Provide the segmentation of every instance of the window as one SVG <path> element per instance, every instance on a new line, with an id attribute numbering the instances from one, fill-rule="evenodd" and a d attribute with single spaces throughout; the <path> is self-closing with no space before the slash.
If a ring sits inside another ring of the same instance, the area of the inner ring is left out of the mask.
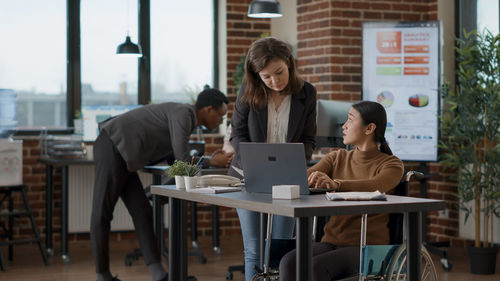
<path id="1" fill-rule="evenodd" d="M 25 0 L 23 1 L 3 1 L 0 5 L 0 33 L 2 37 L 0 60 L 0 87 L 14 90 L 17 95 L 17 121 L 20 129 L 34 128 L 43 126 L 52 127 L 66 127 L 66 0 L 41 1 L 37 0 Z"/>
<path id="2" fill-rule="evenodd" d="M 82 106 L 105 105 L 137 105 L 138 58 L 124 55 L 117 55 L 116 50 L 119 44 L 123 43 L 128 32 L 132 41 L 137 44 L 138 21 L 137 1 L 129 0 L 124 1 L 120 0 L 87 0 L 81 2 L 81 96 Z"/>
<path id="3" fill-rule="evenodd" d="M 477 28 L 479 32 L 483 32 L 486 28 L 493 34 L 498 34 L 499 30 L 499 1 L 483 0 L 477 0 Z"/>
<path id="4" fill-rule="evenodd" d="M 213 56 L 214 38 L 213 1 L 202 0 L 184 1 L 151 0 L 151 98 L 154 103 L 170 101 L 191 103 L 206 83 L 213 88 L 213 70 L 214 60 Z"/>

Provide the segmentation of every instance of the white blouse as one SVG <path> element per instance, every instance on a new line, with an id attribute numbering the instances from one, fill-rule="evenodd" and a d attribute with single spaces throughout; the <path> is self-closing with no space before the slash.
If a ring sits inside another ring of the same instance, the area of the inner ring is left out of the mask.
<path id="1" fill-rule="evenodd" d="M 291 95 L 287 95 L 281 103 L 276 111 L 272 97 L 269 97 L 268 104 L 268 115 L 267 138 L 267 143 L 285 143 L 287 136 L 289 119 L 291 100 Z"/>

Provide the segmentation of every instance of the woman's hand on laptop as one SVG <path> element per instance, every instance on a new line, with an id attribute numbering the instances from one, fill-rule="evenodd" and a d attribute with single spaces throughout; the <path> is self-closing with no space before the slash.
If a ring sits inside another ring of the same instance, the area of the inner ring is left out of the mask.
<path id="1" fill-rule="evenodd" d="M 337 189 L 339 187 L 338 183 L 332 180 L 329 176 L 324 173 L 319 171 L 314 171 L 316 172 L 311 173 L 308 178 L 308 184 L 310 187 L 319 188 Z"/>

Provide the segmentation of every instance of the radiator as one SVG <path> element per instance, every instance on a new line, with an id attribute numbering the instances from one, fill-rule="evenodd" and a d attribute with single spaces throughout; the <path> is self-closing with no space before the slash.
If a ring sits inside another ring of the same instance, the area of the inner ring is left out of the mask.
<path id="1" fill-rule="evenodd" d="M 90 231 L 90 219 L 92 207 L 92 199 L 94 180 L 94 171 L 95 167 L 92 165 L 74 165 L 69 167 L 68 174 L 68 210 L 69 214 L 68 229 L 69 233 L 84 233 Z M 123 202 L 120 198 L 115 207 L 111 224 L 111 231 L 127 231 L 134 230 L 134 226 L 131 218 Z M 152 183 L 152 174 L 139 173 L 140 180 L 145 188 Z M 164 208 L 165 214 L 165 225 L 167 225 L 167 212 L 168 208 Z"/>

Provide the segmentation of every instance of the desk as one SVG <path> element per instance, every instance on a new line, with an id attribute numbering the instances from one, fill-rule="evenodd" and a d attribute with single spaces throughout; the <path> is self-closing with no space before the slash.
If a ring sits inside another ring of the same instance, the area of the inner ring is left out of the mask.
<path id="1" fill-rule="evenodd" d="M 62 169 L 62 192 L 61 207 L 62 211 L 61 218 L 61 249 L 62 259 L 65 264 L 70 263 L 70 258 L 68 254 L 68 244 L 67 240 L 68 232 L 68 166 L 73 165 L 93 165 L 94 161 L 88 158 L 72 159 L 56 159 L 44 156 L 42 156 L 38 160 L 46 165 L 46 211 L 46 250 L 49 256 L 54 256 L 52 233 L 53 197 L 53 169 L 59 167 Z"/>
<path id="2" fill-rule="evenodd" d="M 90 158 L 58 159 L 42 156 L 38 160 L 46 165 L 46 176 L 45 180 L 46 186 L 46 203 L 45 207 L 46 211 L 46 251 L 49 256 L 54 256 L 53 243 L 53 188 L 53 170 L 60 167 L 62 171 L 61 212 L 61 256 L 64 263 L 68 264 L 70 261 L 68 246 L 68 167 L 72 165 L 94 165 L 94 160 Z M 154 166 L 146 166 L 141 171 L 153 174 L 153 184 L 161 184 L 161 180 L 164 173 L 168 167 L 167 165 L 158 165 Z M 164 237 L 160 227 L 160 222 L 162 222 L 163 208 L 160 207 L 157 201 L 153 195 L 153 203 L 155 227 L 155 233 L 160 235 L 155 237 Z M 210 168 L 202 170 L 202 174 L 227 174 L 227 168 Z M 214 245 L 218 245 L 218 235 L 214 235 Z M 215 234 L 218 230 L 218 223 L 213 222 L 217 227 L 214 231 Z M 214 221 L 218 218 L 214 214 Z M 159 242 L 159 245 L 163 245 L 163 242 Z"/>
<path id="3" fill-rule="evenodd" d="M 270 194 L 240 192 L 217 194 L 190 193 L 182 190 L 176 190 L 174 186 L 160 186 L 151 187 L 151 193 L 169 197 L 169 221 L 170 225 L 169 232 L 169 281 L 187 280 L 186 201 L 191 201 L 234 208 L 241 208 L 253 211 L 291 217 L 296 218 L 297 280 L 303 281 L 312 280 L 312 216 L 329 216 L 336 215 L 386 213 L 406 212 L 408 219 L 404 222 L 407 226 L 408 281 L 420 281 L 420 267 L 421 223 L 420 216 L 421 212 L 445 209 L 445 201 L 438 200 L 393 196 L 389 195 L 387 201 L 327 201 L 323 195 L 307 195 L 295 200 L 273 200 Z"/>
<path id="4" fill-rule="evenodd" d="M 158 195 L 153 194 L 152 198 L 153 210 L 153 217 L 155 234 L 158 240 L 158 245 L 161 250 L 165 249 L 164 240 L 164 230 L 163 206 L 158 197 Z M 200 261 L 205 264 L 206 260 L 199 249 L 199 245 L 197 241 L 197 208 L 196 203 L 193 202 L 191 209 L 191 240 L 193 243 L 193 247 L 195 250 L 194 254 L 200 257 Z M 218 205 L 212 205 L 212 245 L 214 250 L 217 255 L 221 254 L 219 236 L 218 232 L 219 228 Z M 157 185 L 161 184 L 161 180 L 169 166 L 165 165 L 155 165 L 151 166 L 146 166 L 141 170 L 145 172 L 153 174 L 153 185 Z M 202 175 L 214 174 L 227 175 L 228 168 L 209 167 L 201 170 Z"/>

